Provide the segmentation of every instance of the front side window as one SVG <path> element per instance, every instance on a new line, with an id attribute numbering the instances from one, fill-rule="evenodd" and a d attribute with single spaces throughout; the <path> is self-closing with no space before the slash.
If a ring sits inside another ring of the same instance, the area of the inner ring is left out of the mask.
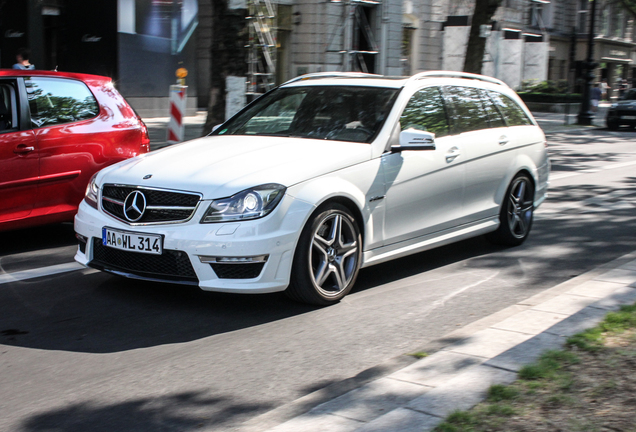
<path id="1" fill-rule="evenodd" d="M 394 102 L 399 90 L 386 88 L 349 86 L 307 86 L 299 87 L 279 88 L 262 97 L 214 132 L 213 135 L 236 135 L 283 136 L 369 143 L 380 130 Z"/>
<path id="2" fill-rule="evenodd" d="M 41 77 L 32 77 L 25 80 L 32 122 L 34 127 L 40 127 L 73 122 L 92 118 L 97 116 L 99 112 L 99 107 L 93 95 L 85 84 L 75 80 Z"/>
<path id="3" fill-rule="evenodd" d="M 520 106 L 514 100 L 507 96 L 498 92 L 492 91 L 488 91 L 488 92 L 496 106 L 500 111 L 504 117 L 508 126 L 531 125 L 532 122 Z"/>
<path id="4" fill-rule="evenodd" d="M 479 91 L 475 88 L 455 86 L 445 86 L 443 89 L 444 93 L 452 103 L 452 115 L 453 133 L 456 134 L 489 128 L 490 126 L 489 117 L 487 112 L 484 108 L 482 100 Z"/>
<path id="5" fill-rule="evenodd" d="M 400 118 L 400 124 L 402 130 L 413 128 L 434 133 L 436 137 L 442 137 L 448 135 L 450 131 L 446 111 L 440 91 L 437 87 L 428 87 L 418 91 L 411 97 Z"/>

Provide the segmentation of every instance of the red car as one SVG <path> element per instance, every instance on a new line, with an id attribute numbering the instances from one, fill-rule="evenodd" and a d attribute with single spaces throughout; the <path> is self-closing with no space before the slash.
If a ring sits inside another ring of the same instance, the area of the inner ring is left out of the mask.
<path id="1" fill-rule="evenodd" d="M 107 166 L 149 151 L 149 138 L 147 128 L 141 119 L 114 87 L 111 78 L 91 75 L 45 71 L 0 70 L 0 231 L 72 220 L 85 193 L 86 187 L 94 173 Z"/>

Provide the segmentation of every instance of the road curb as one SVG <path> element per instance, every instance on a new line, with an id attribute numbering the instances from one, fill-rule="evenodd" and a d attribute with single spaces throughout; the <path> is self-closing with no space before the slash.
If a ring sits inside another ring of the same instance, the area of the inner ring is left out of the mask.
<path id="1" fill-rule="evenodd" d="M 568 337 L 598 324 L 608 312 L 636 301 L 636 251 L 621 257 L 444 336 L 440 341 L 452 341 L 430 356 L 350 390 L 316 406 L 311 403 L 325 396 L 319 391 L 249 421 L 239 431 L 296 432 L 315 432 L 327 430 L 331 432 L 378 432 L 383 431 L 418 432 L 431 430 L 453 411 L 468 409 L 484 399 L 488 388 L 494 384 L 508 384 L 516 379 L 518 370 L 524 365 L 533 362 L 547 349 L 559 349 Z M 306 412 L 289 418 L 290 413 L 301 410 L 304 405 Z M 277 418 L 280 422 L 273 426 Z"/>

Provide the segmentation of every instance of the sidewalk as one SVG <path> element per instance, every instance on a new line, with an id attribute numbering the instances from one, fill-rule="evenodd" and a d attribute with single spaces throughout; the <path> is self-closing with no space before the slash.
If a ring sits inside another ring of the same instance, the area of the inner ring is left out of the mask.
<path id="1" fill-rule="evenodd" d="M 248 422 L 240 432 L 264 431 L 271 432 L 417 432 L 430 431 L 454 410 L 466 410 L 484 400 L 489 387 L 495 384 L 508 384 L 516 380 L 518 371 L 523 365 L 533 362 L 546 350 L 561 348 L 568 337 L 598 324 L 609 311 L 617 310 L 621 304 L 633 304 L 636 300 L 636 251 L 597 269 L 561 284 L 483 319 L 448 335 L 444 339 L 456 341 L 433 354 L 387 376 L 378 379 L 315 407 L 308 412 L 281 422 L 287 407 L 282 407 Z"/>
<path id="2" fill-rule="evenodd" d="M 578 113 L 573 113 L 568 115 L 561 113 L 533 113 L 538 123 L 543 129 L 545 133 L 553 133 L 562 132 L 599 127 L 605 127 L 605 116 L 610 104 L 604 103 L 599 108 L 598 112 L 593 120 L 593 126 L 580 126 L 576 124 Z M 151 142 L 150 145 L 152 151 L 167 146 L 167 126 L 169 121 L 169 117 L 156 117 L 152 118 L 144 118 L 143 121 L 147 125 Z M 195 116 L 188 116 L 184 117 L 185 132 L 185 141 L 197 138 L 201 136 L 206 119 L 207 111 L 198 111 Z"/>

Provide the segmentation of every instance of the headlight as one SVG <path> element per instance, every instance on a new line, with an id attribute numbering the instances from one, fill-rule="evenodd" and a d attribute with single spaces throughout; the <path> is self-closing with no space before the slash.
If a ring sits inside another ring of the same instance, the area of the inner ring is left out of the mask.
<path id="1" fill-rule="evenodd" d="M 286 190 L 284 186 L 277 184 L 265 184 L 242 191 L 230 197 L 214 200 L 210 203 L 209 207 L 202 219 L 200 223 L 210 223 L 257 219 L 265 216 L 271 212 L 281 200 Z"/>
<path id="2" fill-rule="evenodd" d="M 86 189 L 85 196 L 85 201 L 91 206 L 96 209 L 98 208 L 98 195 L 99 189 L 96 183 L 96 179 L 97 173 L 95 173 L 91 178 Z"/>

